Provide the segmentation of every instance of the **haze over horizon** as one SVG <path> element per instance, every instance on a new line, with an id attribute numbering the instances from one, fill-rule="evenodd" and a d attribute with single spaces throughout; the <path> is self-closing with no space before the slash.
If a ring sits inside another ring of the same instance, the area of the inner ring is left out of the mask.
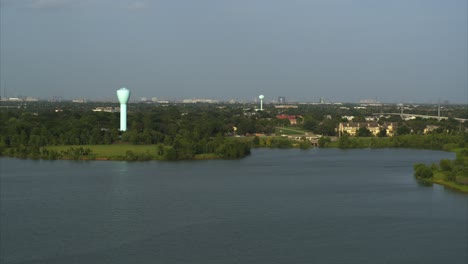
<path id="1" fill-rule="evenodd" d="M 0 0 L 0 95 L 11 97 L 21 95 L 45 98 L 60 96 L 67 98 L 107 99 L 116 100 L 115 91 L 122 86 L 132 90 L 132 99 L 157 97 L 166 99 L 200 98 L 251 101 L 260 94 L 266 94 L 265 101 L 275 100 L 279 96 L 285 96 L 288 101 L 317 101 L 321 96 L 327 101 L 356 102 L 362 99 L 373 99 L 384 102 L 409 102 L 422 103 L 444 101 L 464 104 L 468 102 L 468 0 L 398 0 L 386 1 L 364 0 L 289 0 L 245 0 L 231 1 L 209 0 L 190 1 L 98 0 Z"/>

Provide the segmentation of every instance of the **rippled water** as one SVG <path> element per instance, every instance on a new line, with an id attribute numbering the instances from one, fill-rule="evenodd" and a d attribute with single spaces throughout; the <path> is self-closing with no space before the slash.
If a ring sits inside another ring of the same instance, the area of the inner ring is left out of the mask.
<path id="1" fill-rule="evenodd" d="M 417 162 L 436 162 L 443 158 L 454 158 L 453 153 L 418 150 L 352 150 L 344 151 L 336 149 L 286 150 L 259 149 L 246 159 L 225 161 L 147 162 L 136 163 L 101 161 L 84 162 L 76 161 L 37 161 L 0 158 L 0 232 L 0 263 L 256 263 L 468 263 L 468 196 L 436 185 L 430 187 L 419 184 L 412 176 L 412 165 Z"/>

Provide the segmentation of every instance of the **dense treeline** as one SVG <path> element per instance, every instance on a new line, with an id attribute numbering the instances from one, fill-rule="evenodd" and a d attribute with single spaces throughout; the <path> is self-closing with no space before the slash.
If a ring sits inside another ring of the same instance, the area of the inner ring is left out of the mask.
<path id="1" fill-rule="evenodd" d="M 439 121 L 418 119 L 406 121 L 394 116 L 378 121 L 383 122 L 389 121 L 396 122 L 398 128 L 396 137 L 387 137 L 383 134 L 376 137 L 369 137 L 371 132 L 366 129 L 359 131 L 357 139 L 345 136 L 340 138 L 338 143 L 332 142 L 330 138 L 336 135 L 338 123 L 344 121 L 342 115 L 354 115 L 357 121 L 364 121 L 364 117 L 371 114 L 377 109 L 357 109 L 350 106 L 340 107 L 329 105 L 301 105 L 297 108 L 281 109 L 270 107 L 263 111 L 256 111 L 253 105 L 190 104 L 186 105 L 171 105 L 129 104 L 128 129 L 125 133 L 119 131 L 119 113 L 95 112 L 91 110 L 100 104 L 34 103 L 26 107 L 0 109 L 0 155 L 41 158 L 93 158 L 92 150 L 82 152 L 78 146 L 127 144 L 132 145 L 154 145 L 154 150 L 147 154 L 130 151 L 122 159 L 135 160 L 158 159 L 175 160 L 196 158 L 201 156 L 231 159 L 249 155 L 251 146 L 258 147 L 285 148 L 296 146 L 306 149 L 311 147 L 311 143 L 306 139 L 294 142 L 286 138 L 273 136 L 277 127 L 293 126 L 324 136 L 320 138 L 318 143 L 319 147 L 338 146 L 342 148 L 373 147 L 371 148 L 402 147 L 432 149 L 443 149 L 446 144 L 460 146 L 467 141 L 462 135 L 466 125 L 451 119 Z M 429 135 L 421 136 L 426 125 L 435 123 L 439 127 Z M 270 137 L 253 137 L 246 140 L 241 140 L 235 136 L 252 135 L 256 133 L 267 135 Z M 292 124 L 289 120 L 276 118 L 280 114 L 294 116 L 298 124 Z M 74 146 L 57 152 L 52 146 Z M 398 109 L 384 109 L 384 111 L 393 112 Z"/>
<path id="2" fill-rule="evenodd" d="M 246 142 L 234 142 L 225 136 L 234 133 L 234 127 L 242 131 L 250 132 L 250 128 L 245 123 L 252 125 L 251 131 L 262 128 L 262 122 L 255 123 L 256 118 L 245 117 L 233 111 L 208 111 L 204 109 L 186 109 L 175 107 L 152 108 L 148 111 L 134 111 L 129 114 L 129 130 L 124 133 L 118 132 L 119 120 L 119 113 L 109 113 L 86 111 L 46 111 L 35 113 L 23 110 L 10 110 L 0 112 L 0 154 L 21 157 L 36 157 L 47 158 L 62 157 L 64 153 L 54 153 L 47 150 L 46 146 L 71 145 L 92 145 L 129 143 L 134 144 L 154 144 L 163 147 L 156 147 L 157 155 L 169 160 L 191 159 L 200 154 L 213 153 L 222 158 L 238 158 L 250 154 L 250 144 Z M 270 128 L 262 129 L 274 129 L 273 124 Z M 130 159 L 133 158 L 130 152 Z"/>
<path id="3" fill-rule="evenodd" d="M 436 150 L 444 150 L 448 151 L 455 148 L 465 148 L 468 141 L 468 133 L 460 134 L 452 134 L 454 135 L 443 133 L 439 134 L 435 134 L 421 135 L 413 134 L 403 135 L 385 138 L 373 137 L 364 138 L 344 136 L 340 137 L 338 141 L 338 146 L 341 148 L 397 148 L 401 147 L 406 148 L 427 149 Z"/>

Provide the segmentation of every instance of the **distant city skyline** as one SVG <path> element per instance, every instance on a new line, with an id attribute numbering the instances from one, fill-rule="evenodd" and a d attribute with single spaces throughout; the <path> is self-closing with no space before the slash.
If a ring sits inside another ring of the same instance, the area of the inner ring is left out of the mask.
<path id="1" fill-rule="evenodd" d="M 393 102 L 435 103 L 441 101 L 462 104 L 468 103 L 468 4 L 466 0 L 403 0 L 383 1 L 361 0 L 318 0 L 312 1 L 248 0 L 230 1 L 208 0 L 195 1 L 93 0 L 1 0 L 0 5 L 0 96 L 15 97 L 21 95 L 46 99 L 55 96 L 68 99 L 113 100 L 116 88 L 127 87 L 132 90 L 133 101 L 140 97 L 168 99 L 202 98 L 220 100 L 252 101 L 260 94 L 265 94 L 265 102 L 276 101 L 279 96 L 285 96 L 289 102 L 318 102 L 322 97 L 329 102 L 358 102 L 364 99 Z"/>
<path id="2" fill-rule="evenodd" d="M 326 100 L 322 97 L 311 100 L 290 100 L 280 101 L 279 98 L 288 99 L 283 96 L 273 98 L 269 98 L 265 97 L 264 104 L 296 104 L 301 103 L 324 104 L 340 104 L 344 103 L 359 104 L 402 104 L 437 104 L 468 105 L 467 103 L 459 103 L 446 100 L 439 100 L 422 102 L 408 101 L 382 101 L 370 98 L 364 99 L 360 99 L 356 101 L 340 101 Z M 232 98 L 227 98 L 187 97 L 169 98 L 147 97 L 141 97 L 139 98 L 133 98 L 129 100 L 129 103 L 147 102 L 160 103 L 234 103 L 259 103 L 259 97 L 254 97 L 249 99 L 243 100 Z M 70 98 L 59 96 L 39 97 L 25 96 L 25 95 L 5 97 L 0 94 L 0 101 L 21 102 L 26 102 L 49 101 L 53 102 L 64 101 L 70 101 L 82 103 L 91 102 L 111 102 L 118 103 L 118 99 L 114 98 L 111 96 L 104 98 L 92 98 L 80 97 Z"/>

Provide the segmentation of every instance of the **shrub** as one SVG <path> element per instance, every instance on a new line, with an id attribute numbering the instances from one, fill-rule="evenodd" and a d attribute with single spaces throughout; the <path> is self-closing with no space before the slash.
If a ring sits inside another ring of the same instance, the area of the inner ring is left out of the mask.
<path id="1" fill-rule="evenodd" d="M 424 164 L 420 164 L 420 163 L 414 165 L 415 175 L 416 177 L 425 178 L 431 178 L 433 177 L 433 173 L 431 169 L 427 166 Z"/>
<path id="2" fill-rule="evenodd" d="M 301 141 L 299 145 L 300 149 L 308 149 L 312 147 L 311 143 L 308 141 L 303 141 L 302 143 Z"/>
<path id="3" fill-rule="evenodd" d="M 452 165 L 452 161 L 451 161 L 447 159 L 442 159 L 439 163 L 440 169 L 443 171 L 451 171 L 453 166 Z"/>
<path id="4" fill-rule="evenodd" d="M 322 137 L 318 140 L 318 144 L 320 148 L 322 148 L 327 147 L 327 146 L 331 141 L 332 140 L 328 137 Z"/>

